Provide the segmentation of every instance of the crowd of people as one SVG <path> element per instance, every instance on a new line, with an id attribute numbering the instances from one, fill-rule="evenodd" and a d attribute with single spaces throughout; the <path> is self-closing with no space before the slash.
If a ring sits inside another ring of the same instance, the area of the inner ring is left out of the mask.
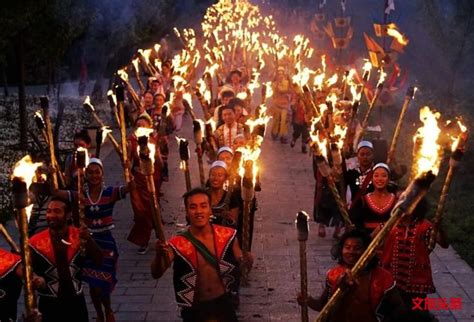
<path id="1" fill-rule="evenodd" d="M 117 265 L 119 253 L 112 231 L 114 227 L 113 211 L 115 204 L 129 193 L 135 220 L 127 239 L 137 246 L 138 254 L 145 254 L 151 247 L 155 253 L 151 267 L 152 278 L 159 278 L 172 266 L 176 299 L 184 321 L 236 321 L 242 270 L 250 270 L 253 260 L 251 252 L 242 250 L 244 204 L 242 199 L 241 175 L 235 165 L 235 157 L 251 136 L 246 120 L 252 116 L 252 110 L 247 101 L 236 97 L 236 93 L 246 92 L 241 71 L 235 70 L 229 74 L 229 83 L 221 86 L 218 101 L 210 112 L 217 125 L 213 138 L 217 150 L 210 159 L 207 185 L 186 192 L 183 196 L 188 226 L 167 241 L 157 240 L 155 246 L 149 247 L 154 227 L 150 193 L 145 175 L 141 169 L 136 128 L 151 129 L 150 141 L 156 145 L 153 180 L 158 201 L 165 191 L 162 186 L 169 178 L 167 161 L 169 136 L 182 128 L 187 103 L 181 94 L 170 92 L 169 81 L 152 78 L 142 96 L 142 105 L 138 111 L 129 110 L 133 128 L 128 138 L 129 167 L 132 175 L 131 182 L 123 186 L 108 186 L 104 184 L 105 170 L 102 161 L 91 153 L 85 174 L 85 183 L 82 191 L 77 191 L 78 170 L 74 153 L 66 157 L 63 172 L 67 186 L 57 189 L 48 186 L 41 174 L 53 170 L 40 167 L 37 181 L 33 186 L 35 206 L 30 221 L 30 247 L 32 251 L 33 284 L 38 296 L 38 314 L 26 318 L 32 321 L 65 321 L 89 321 L 82 284 L 87 282 L 96 314 L 96 321 L 115 321 L 112 305 L 112 294 L 117 281 Z M 322 175 L 313 156 L 313 165 L 315 182 L 314 219 L 319 226 L 318 235 L 325 239 L 327 226 L 334 226 L 335 244 L 331 253 L 338 264 L 328 271 L 324 290 L 319 297 L 298 295 L 298 303 L 320 311 L 338 287 L 348 290 L 343 300 L 331 317 L 331 321 L 408 321 L 412 318 L 431 320 L 430 316 L 413 317 L 410 309 L 415 298 L 424 298 L 435 291 L 430 266 L 428 242 L 434 225 L 426 219 L 427 203 L 422 201 L 411 216 L 404 217 L 391 231 L 385 243 L 357 281 L 352 278 L 350 270 L 390 216 L 401 192 L 396 181 L 405 175 L 403 168 L 376 161 L 373 142 L 364 140 L 348 144 L 348 161 L 339 168 L 334 164 L 333 177 L 344 196 L 353 226 L 344 226 L 338 206 L 328 186 L 328 178 Z M 310 145 L 311 118 L 302 100 L 292 90 L 285 68 L 278 67 L 273 85 L 271 138 L 285 145 L 291 136 L 290 147 L 301 137 L 301 151 L 306 154 Z M 17 320 L 16 303 L 20 293 L 22 273 L 20 255 L 1 249 L 0 270 L 0 321 L 13 321 Z M 74 147 L 90 148 L 91 139 L 85 130 L 73 136 Z M 250 248 L 257 203 L 255 196 L 250 205 Z M 449 246 L 443 229 L 437 229 L 437 242 L 443 247 Z M 79 227 L 80 209 L 76 208 L 79 198 L 84 208 L 85 227 Z M 292 117 L 293 135 L 288 135 L 288 114 Z M 171 108 L 170 112 L 163 112 L 163 108 Z"/>

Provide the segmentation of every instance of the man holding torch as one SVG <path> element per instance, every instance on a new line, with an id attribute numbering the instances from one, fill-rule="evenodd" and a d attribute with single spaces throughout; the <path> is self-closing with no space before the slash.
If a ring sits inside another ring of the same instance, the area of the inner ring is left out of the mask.
<path id="1" fill-rule="evenodd" d="M 328 321 L 358 322 L 362 321 L 371 322 L 383 321 L 397 316 L 405 311 L 405 307 L 391 275 L 387 270 L 378 267 L 377 258 L 373 258 L 356 281 L 352 277 L 350 271 L 370 244 L 370 237 L 362 231 L 352 230 L 345 233 L 331 251 L 333 258 L 338 261 L 338 265 L 330 269 L 327 274 L 325 287 L 322 293 L 318 298 L 306 297 L 300 294 L 297 299 L 300 305 L 306 305 L 313 310 L 321 311 L 334 291 L 339 287 L 345 289 L 347 293 L 333 312 Z"/>
<path id="2" fill-rule="evenodd" d="M 89 258 L 99 265 L 102 259 L 102 252 L 92 238 L 87 229 L 79 229 L 67 224 L 71 216 L 71 205 L 63 199 L 54 196 L 48 204 L 47 215 L 48 229 L 33 236 L 29 241 L 32 257 L 32 269 L 37 276 L 32 279 L 33 286 L 37 289 L 39 297 L 38 308 L 41 314 L 43 322 L 60 322 L 65 320 L 77 322 L 89 322 L 88 314 L 83 292 L 81 277 L 84 259 Z M 85 258 L 80 253 L 81 239 L 86 241 L 85 245 Z"/>
<path id="3" fill-rule="evenodd" d="M 236 230 L 226 227 L 211 224 L 209 220 L 212 213 L 209 193 L 201 188 L 196 188 L 189 191 L 183 196 L 186 210 L 186 214 L 190 224 L 189 228 L 166 242 L 158 240 L 156 244 L 156 255 L 151 264 L 151 272 L 153 277 L 157 279 L 161 277 L 174 261 L 174 285 L 177 303 L 180 308 L 183 321 L 188 322 L 216 321 L 221 322 L 235 322 L 237 319 L 229 292 L 235 288 L 234 283 L 239 279 L 239 265 L 246 265 L 244 258 L 236 237 Z"/>

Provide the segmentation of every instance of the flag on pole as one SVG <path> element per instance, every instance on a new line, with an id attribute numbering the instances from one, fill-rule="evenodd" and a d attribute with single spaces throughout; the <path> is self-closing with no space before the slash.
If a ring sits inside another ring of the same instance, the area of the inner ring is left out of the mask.
<path id="1" fill-rule="evenodd" d="M 394 0 L 387 0 L 385 11 L 385 14 L 390 14 L 390 12 L 395 10 L 395 7 Z"/>

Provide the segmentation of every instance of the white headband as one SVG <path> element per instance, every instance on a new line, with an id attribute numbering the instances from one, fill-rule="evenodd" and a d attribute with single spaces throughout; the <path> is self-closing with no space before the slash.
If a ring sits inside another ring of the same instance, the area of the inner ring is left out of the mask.
<path id="1" fill-rule="evenodd" d="M 90 158 L 89 161 L 88 166 L 92 164 L 96 164 L 100 166 L 103 170 L 103 164 L 101 160 L 97 158 Z"/>
<path id="2" fill-rule="evenodd" d="M 225 169 L 226 170 L 227 170 L 227 166 L 225 162 L 223 161 L 214 161 L 211 166 L 210 169 L 216 168 L 217 167 L 221 167 Z"/>
<path id="3" fill-rule="evenodd" d="M 385 163 L 378 163 L 371 169 L 374 171 L 378 168 L 383 168 L 387 170 L 389 174 L 391 172 L 389 166 Z"/>
<path id="4" fill-rule="evenodd" d="M 358 145 L 357 146 L 357 151 L 364 147 L 366 147 L 372 149 L 373 149 L 373 144 L 369 141 L 360 141 Z"/>
<path id="5" fill-rule="evenodd" d="M 220 150 L 217 151 L 217 155 L 218 157 L 220 153 L 224 152 L 228 152 L 233 155 L 234 154 L 233 150 L 229 147 L 228 146 L 224 146 L 218 149 Z"/>

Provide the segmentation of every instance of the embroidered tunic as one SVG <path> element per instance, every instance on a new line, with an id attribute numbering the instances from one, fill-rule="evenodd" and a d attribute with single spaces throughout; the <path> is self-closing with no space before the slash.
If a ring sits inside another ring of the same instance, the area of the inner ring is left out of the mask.
<path id="1" fill-rule="evenodd" d="M 429 255 L 428 244 L 432 228 L 432 223 L 425 219 L 421 221 L 415 221 L 408 226 L 400 225 L 395 226 L 390 233 L 386 241 L 382 258 L 381 259 L 381 266 L 390 271 L 396 281 L 399 288 L 407 293 L 418 294 L 429 294 L 435 292 L 435 287 L 433 281 Z"/>
<path id="2" fill-rule="evenodd" d="M 31 237 L 29 242 L 33 255 L 33 265 L 35 273 L 45 279 L 47 287 L 44 289 L 39 289 L 37 293 L 41 296 L 57 298 L 59 293 L 60 286 L 64 281 L 59 280 L 58 268 L 58 264 L 56 260 L 56 254 L 52 243 L 49 228 Z M 69 226 L 68 241 L 72 244 L 67 246 L 67 265 L 69 268 L 74 294 L 78 295 L 82 294 L 81 272 L 82 260 L 80 254 L 80 247 L 79 228 Z"/>
<path id="3" fill-rule="evenodd" d="M 356 226 L 361 229 L 365 229 L 370 233 L 376 228 L 387 221 L 390 217 L 391 212 L 397 201 L 395 194 L 391 193 L 388 195 L 390 196 L 386 204 L 382 207 L 377 206 L 374 201 L 372 192 L 365 195 L 357 202 L 353 206 L 350 211 L 351 218 Z"/>
<path id="4" fill-rule="evenodd" d="M 0 248 L 0 321 L 16 321 L 17 313 L 17 302 L 21 292 L 22 284 L 21 279 L 16 275 L 15 270 L 21 262 L 21 256 L 11 253 Z"/>
<path id="5" fill-rule="evenodd" d="M 83 273 L 84 277 L 83 280 L 91 286 L 102 288 L 106 293 L 110 293 L 114 288 L 117 281 L 116 276 L 116 270 L 118 255 L 118 251 L 115 240 L 112 235 L 111 231 L 114 227 L 113 218 L 112 218 L 115 202 L 121 199 L 125 198 L 125 186 L 116 187 L 110 186 L 104 188 L 98 202 L 92 202 L 91 198 L 86 198 L 85 209 L 86 224 L 92 234 L 92 238 L 102 250 L 103 256 L 103 263 L 99 266 L 95 265 L 92 260 L 86 260 Z"/>
<path id="6" fill-rule="evenodd" d="M 376 267 L 368 273 L 362 275 L 357 286 L 351 288 L 346 295 L 336 311 L 331 318 L 331 321 L 383 321 L 384 317 L 380 309 L 385 295 L 395 287 L 395 283 L 390 273 L 386 270 L 379 267 Z M 338 265 L 328 271 L 326 281 L 326 286 L 329 292 L 329 298 L 337 288 L 337 283 L 338 279 L 345 271 L 348 268 L 342 265 Z"/>
<path id="7" fill-rule="evenodd" d="M 194 297 L 196 293 L 197 275 L 197 251 L 192 243 L 183 236 L 178 235 L 170 239 L 169 242 L 174 252 L 175 256 L 173 267 L 174 269 L 173 278 L 177 305 L 183 308 L 192 306 L 194 302 Z M 235 283 L 240 273 L 238 267 L 237 262 L 233 254 L 232 246 L 236 236 L 236 230 L 226 227 L 216 225 L 212 225 L 214 240 L 215 242 L 216 256 L 219 266 L 219 272 L 226 291 L 229 292 L 233 289 Z"/>
<path id="8" fill-rule="evenodd" d="M 33 236 L 30 240 L 30 246 L 32 250 L 32 259 L 34 272 L 45 279 L 46 284 L 46 288 L 38 290 L 39 299 L 38 304 L 38 308 L 42 315 L 43 321 L 63 321 L 65 316 L 67 316 L 67 321 L 76 322 L 85 322 L 89 320 L 87 309 L 83 293 L 81 273 L 83 258 L 80 254 L 80 244 L 79 229 L 70 226 L 68 233 L 68 240 L 71 244 L 66 246 L 61 244 L 61 249 L 56 249 L 53 245 L 51 238 L 49 229 L 41 232 Z"/>

